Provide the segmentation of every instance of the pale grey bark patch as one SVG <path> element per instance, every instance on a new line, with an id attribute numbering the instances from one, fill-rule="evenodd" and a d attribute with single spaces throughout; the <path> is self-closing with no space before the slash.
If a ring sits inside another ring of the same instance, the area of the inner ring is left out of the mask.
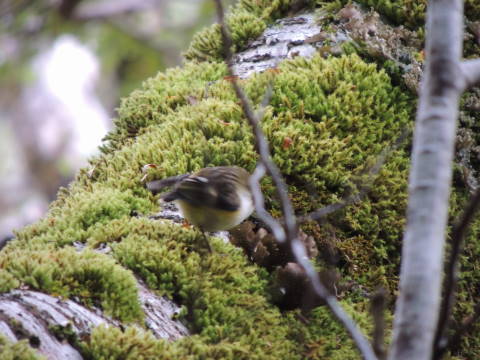
<path id="1" fill-rule="evenodd" d="M 188 330 L 184 324 L 177 320 L 174 320 L 175 316 L 179 314 L 180 308 L 173 302 L 165 298 L 156 295 L 142 283 L 139 281 L 139 298 L 145 314 L 145 325 L 156 337 L 172 341 L 188 335 L 190 334 Z"/>
<path id="2" fill-rule="evenodd" d="M 93 328 L 103 324 L 108 326 L 123 327 L 120 322 L 103 315 L 100 309 L 88 309 L 69 299 L 62 299 L 36 291 L 26 290 L 14 290 L 8 293 L 0 295 L 0 333 L 13 342 L 25 339 L 40 353 L 53 360 L 83 359 L 76 348 L 68 342 L 67 335 L 72 334 L 79 339 L 89 335 Z M 156 295 L 139 282 L 139 300 L 145 313 L 145 324 L 155 337 L 172 341 L 190 334 L 188 330 L 180 321 L 172 319 L 181 309 L 172 302 Z"/>
<path id="3" fill-rule="evenodd" d="M 288 58 L 292 58 L 296 56 L 306 57 L 310 57 L 314 55 L 316 51 L 316 47 L 314 43 L 308 43 L 306 40 L 320 33 L 321 27 L 316 23 L 314 14 L 305 14 L 294 17 L 282 19 L 278 20 L 274 25 L 266 29 L 262 35 L 250 44 L 246 50 L 238 53 L 234 56 L 234 68 L 235 74 L 244 79 L 254 73 L 262 72 L 271 68 L 275 68 L 280 61 Z"/>

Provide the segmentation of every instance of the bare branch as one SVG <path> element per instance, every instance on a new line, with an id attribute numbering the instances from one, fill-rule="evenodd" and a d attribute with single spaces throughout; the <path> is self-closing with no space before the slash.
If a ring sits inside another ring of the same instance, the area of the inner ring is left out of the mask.
<path id="1" fill-rule="evenodd" d="M 432 356 L 433 341 L 440 308 L 443 260 L 452 172 L 456 124 L 460 95 L 464 87 L 460 71 L 463 37 L 463 0 L 434 0 L 428 2 L 426 34 L 426 60 L 419 100 L 412 154 L 412 165 L 409 183 L 409 198 L 407 212 L 407 225 L 404 236 L 398 300 L 396 306 L 392 348 L 389 354 L 390 360 L 429 360 Z"/>
<path id="2" fill-rule="evenodd" d="M 458 277 L 459 260 L 462 250 L 465 237 L 470 224 L 480 208 L 480 188 L 473 196 L 462 214 L 456 222 L 452 231 L 452 247 L 449 259 L 446 268 L 444 298 L 441 309 L 435 337 L 434 345 L 433 349 L 434 353 L 434 359 L 440 359 L 447 349 L 447 342 L 446 335 L 448 328 L 453 307 L 455 303 L 455 294 L 457 289 Z"/>
<path id="3" fill-rule="evenodd" d="M 386 302 L 386 293 L 385 289 L 381 288 L 373 294 L 371 301 L 371 312 L 373 317 L 374 323 L 374 330 L 372 335 L 373 341 L 373 348 L 379 360 L 382 360 L 386 358 L 385 341 L 385 329 L 386 327 L 384 314 Z"/>
<path id="4" fill-rule="evenodd" d="M 158 5 L 162 0 L 145 0 L 141 1 L 135 0 L 102 0 L 104 1 L 87 2 L 78 6 L 73 13 L 73 19 L 84 21 L 108 18 L 120 15 L 127 13 L 143 11 Z"/>
<path id="5" fill-rule="evenodd" d="M 475 323 L 480 319 L 480 302 L 475 307 L 473 313 L 465 318 L 458 329 L 448 342 L 445 347 L 445 351 L 457 346 L 460 344 L 461 339 L 464 335 L 466 333 L 470 331 Z M 442 357 L 437 357 L 435 359 L 439 359 Z"/>
<path id="6" fill-rule="evenodd" d="M 280 242 L 286 242 L 286 237 L 285 230 L 277 220 L 272 217 L 264 207 L 264 198 L 263 194 L 261 190 L 260 183 L 261 178 L 265 175 L 265 168 L 263 163 L 259 163 L 256 168 L 249 180 L 249 183 L 254 201 L 255 209 L 258 217 L 269 227 L 273 234 L 276 239 Z"/>
<path id="7" fill-rule="evenodd" d="M 480 82 L 480 58 L 476 58 L 478 59 L 466 60 L 461 63 L 461 70 L 463 74 L 465 83 L 464 85 L 464 89 L 467 90 L 472 87 L 478 85 Z"/>
<path id="8" fill-rule="evenodd" d="M 76 8 L 80 3 L 83 0 L 62 0 L 59 5 L 58 7 L 58 11 L 61 16 L 67 19 L 71 17 Z"/>
<path id="9" fill-rule="evenodd" d="M 295 217 L 293 207 L 288 196 L 288 190 L 279 170 L 272 160 L 268 143 L 260 126 L 260 121 L 246 95 L 237 82 L 233 67 L 232 39 L 225 23 L 223 6 L 221 0 L 215 0 L 222 38 L 223 50 L 229 74 L 232 79 L 231 83 L 240 102 L 245 115 L 254 132 L 256 147 L 263 168 L 257 167 L 250 185 L 254 185 L 255 205 L 262 205 L 255 209 L 265 215 L 265 210 L 263 206 L 263 197 L 260 193 L 259 181 L 265 170 L 271 177 L 275 185 L 281 204 L 286 232 L 286 240 L 289 244 L 295 259 L 299 265 L 303 267 L 311 282 L 316 295 L 323 299 L 337 319 L 347 330 L 364 358 L 374 360 L 376 357 L 368 341 L 360 331 L 353 320 L 347 315 L 334 296 L 330 294 L 321 282 L 317 273 L 308 259 L 305 248 L 298 236 L 298 227 Z M 280 232 L 281 226 L 278 222 L 272 227 L 272 231 Z M 266 216 L 262 219 L 272 222 L 277 221 L 271 217 Z M 281 235 L 277 240 L 285 242 Z"/>
<path id="10" fill-rule="evenodd" d="M 368 193 L 371 189 L 374 181 L 388 157 L 392 152 L 399 148 L 399 146 L 403 144 L 405 140 L 410 133 L 410 129 L 404 129 L 398 138 L 392 145 L 385 148 L 377 158 L 375 163 L 371 168 L 367 170 L 367 180 L 356 186 L 359 190 L 358 192 L 347 196 L 337 202 L 318 209 L 311 213 L 300 217 L 298 221 L 301 223 L 308 221 L 317 221 L 324 218 L 330 214 L 350 205 L 360 202 Z"/>
<path id="11" fill-rule="evenodd" d="M 260 126 L 260 122 L 253 109 L 253 107 L 246 95 L 237 82 L 233 67 L 232 40 L 224 21 L 224 13 L 222 4 L 220 0 L 214 0 L 216 5 L 223 42 L 223 50 L 229 74 L 232 80 L 231 82 L 237 96 L 240 101 L 242 109 L 246 117 L 254 132 L 256 147 L 259 154 L 260 158 L 266 169 L 267 173 L 271 176 L 276 188 L 278 196 L 280 200 L 282 211 L 285 216 L 285 225 L 288 239 L 294 239 L 297 235 L 297 226 L 292 205 L 288 197 L 288 190 L 286 185 L 277 166 L 273 163 L 267 141 Z"/>

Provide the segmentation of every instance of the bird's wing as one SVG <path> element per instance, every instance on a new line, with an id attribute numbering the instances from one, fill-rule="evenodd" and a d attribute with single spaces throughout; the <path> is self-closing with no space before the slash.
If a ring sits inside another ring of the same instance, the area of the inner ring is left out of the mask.
<path id="1" fill-rule="evenodd" d="M 177 184 L 173 190 L 164 197 L 165 202 L 178 199 L 184 200 L 195 206 L 208 206 L 213 207 L 217 201 L 218 193 L 212 185 L 205 181 L 203 177 L 192 175 Z"/>
<path id="2" fill-rule="evenodd" d="M 185 200 L 196 206 L 207 206 L 229 211 L 234 211 L 238 209 L 240 205 L 240 200 L 236 192 L 236 182 L 235 175 L 222 168 L 207 168 L 203 169 L 197 173 L 186 178 L 177 184 L 171 195 L 164 199 L 168 202 L 167 198 L 177 198 Z"/>
<path id="3" fill-rule="evenodd" d="M 220 209 L 230 211 L 235 211 L 239 209 L 240 205 L 240 199 L 237 193 L 237 189 L 238 181 L 237 172 L 232 170 L 230 167 L 213 167 L 211 168 L 206 168 L 201 170 L 196 174 L 197 176 L 208 180 L 209 184 L 214 188 L 217 193 L 217 196 L 215 206 Z"/>

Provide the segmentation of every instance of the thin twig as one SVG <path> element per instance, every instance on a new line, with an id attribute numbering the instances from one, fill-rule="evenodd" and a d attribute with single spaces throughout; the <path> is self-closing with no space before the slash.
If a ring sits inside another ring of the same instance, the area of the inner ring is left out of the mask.
<path id="1" fill-rule="evenodd" d="M 288 196 L 288 189 L 278 168 L 272 160 L 268 143 L 260 126 L 260 122 L 248 98 L 237 82 L 233 67 L 232 40 L 224 20 L 224 12 L 221 0 L 214 0 L 216 6 L 222 37 L 223 50 L 232 85 L 247 119 L 253 130 L 257 152 L 259 153 L 261 163 L 264 168 L 257 167 L 254 178 L 251 182 L 253 192 L 257 211 L 264 213 L 263 197 L 259 188 L 259 180 L 266 170 L 274 182 L 281 205 L 286 232 L 284 242 L 287 241 L 298 264 L 303 267 L 311 282 L 316 295 L 323 299 L 336 318 L 346 329 L 352 338 L 363 357 L 369 360 L 377 359 L 369 342 L 360 331 L 355 323 L 342 308 L 334 296 L 330 294 L 320 280 L 318 274 L 308 259 L 305 248 L 298 237 L 298 225 L 294 213 L 293 207 Z M 272 231 L 278 231 L 283 226 L 270 216 L 269 222 L 277 222 L 272 227 Z M 276 240 L 282 241 L 281 237 Z"/>
<path id="2" fill-rule="evenodd" d="M 390 154 L 401 146 L 411 132 L 409 128 L 404 128 L 400 135 L 392 145 L 385 148 L 377 158 L 375 164 L 366 171 L 367 175 L 367 180 L 356 186 L 359 190 L 358 192 L 347 196 L 339 201 L 316 210 L 304 216 L 300 216 L 298 221 L 301 223 L 314 220 L 315 221 L 321 220 L 330 214 L 352 204 L 358 203 L 368 194 L 372 187 L 374 181 Z"/>
<path id="3" fill-rule="evenodd" d="M 386 358 L 385 341 L 385 330 L 386 326 L 385 321 L 385 314 L 384 314 L 386 302 L 386 293 L 385 289 L 381 288 L 372 295 L 371 301 L 371 311 L 374 323 L 374 330 L 372 336 L 373 348 L 379 360 L 382 360 Z"/>
<path id="4" fill-rule="evenodd" d="M 125 14 L 144 11 L 160 5 L 161 1 L 155 0 L 145 0 L 141 1 L 135 0 L 102 0 L 104 1 L 89 2 L 83 3 L 76 7 L 72 17 L 76 20 L 87 21 L 109 18 Z"/>
<path id="5" fill-rule="evenodd" d="M 462 322 L 460 326 L 454 334 L 447 343 L 443 352 L 439 357 L 434 357 L 434 359 L 440 359 L 444 352 L 449 349 L 451 350 L 454 346 L 458 346 L 464 334 L 471 330 L 473 326 L 480 318 L 480 303 L 475 306 L 473 313 L 465 318 Z"/>
<path id="6" fill-rule="evenodd" d="M 457 287 L 458 279 L 459 258 L 463 248 L 463 242 L 470 224 L 480 207 L 480 189 L 478 189 L 472 197 L 464 211 L 453 227 L 451 239 L 452 246 L 450 255 L 446 267 L 446 271 L 444 289 L 444 300 L 443 300 L 433 345 L 434 355 L 433 359 L 440 359 L 446 351 L 447 347 L 446 333 L 448 328 L 453 307 L 455 303 L 455 295 Z"/>
<path id="7" fill-rule="evenodd" d="M 263 163 L 259 163 L 253 173 L 250 177 L 249 181 L 249 185 L 251 190 L 255 208 L 257 216 L 269 227 L 273 234 L 276 239 L 281 242 L 286 242 L 286 237 L 285 230 L 277 220 L 272 217 L 264 207 L 264 198 L 263 194 L 261 190 L 260 183 L 261 178 L 265 175 L 266 170 Z"/>
<path id="8" fill-rule="evenodd" d="M 285 225 L 288 239 L 295 238 L 297 233 L 297 226 L 292 205 L 288 197 L 288 190 L 286 185 L 277 166 L 272 161 L 268 144 L 261 128 L 260 123 L 247 96 L 241 88 L 237 81 L 233 66 L 232 40 L 224 20 L 224 12 L 221 0 L 214 0 L 216 5 L 223 43 L 223 50 L 228 71 L 231 78 L 231 83 L 237 96 L 240 101 L 242 109 L 254 132 L 255 141 L 257 150 L 268 174 L 272 177 L 281 205 L 282 211 L 286 219 Z"/>

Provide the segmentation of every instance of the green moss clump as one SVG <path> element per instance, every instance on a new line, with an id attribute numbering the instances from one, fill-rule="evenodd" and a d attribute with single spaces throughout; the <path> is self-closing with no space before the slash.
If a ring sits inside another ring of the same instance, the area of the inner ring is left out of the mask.
<path id="1" fill-rule="evenodd" d="M 0 334 L 0 354 L 2 360 L 44 360 L 46 357 L 37 354 L 35 350 L 30 347 L 27 340 L 22 340 L 15 343 L 11 342 L 7 338 Z"/>
<path id="2" fill-rule="evenodd" d="M 351 360 L 359 359 L 360 355 L 350 350 L 354 347 L 352 340 L 346 331 L 338 322 L 334 320 L 331 311 L 327 308 L 322 306 L 313 310 L 308 324 L 304 324 L 295 320 L 296 312 L 292 312 L 287 315 L 292 320 L 291 336 L 298 340 L 298 342 L 303 344 L 303 348 L 301 351 L 302 358 L 307 359 Z M 369 302 L 366 298 L 361 301 L 354 304 L 342 301 L 341 304 L 347 313 L 351 316 L 362 331 L 366 334 L 371 334 L 373 330 L 373 322 L 368 314 Z M 391 322 L 392 317 L 390 313 L 386 313 L 386 318 L 387 322 Z M 387 337 L 390 335 L 387 330 Z"/>
<path id="3" fill-rule="evenodd" d="M 264 271 L 248 264 L 242 252 L 216 239 L 210 239 L 216 252 L 209 256 L 201 256 L 193 250 L 198 248 L 202 234 L 195 230 L 182 228 L 167 222 L 153 222 L 143 219 L 136 219 L 131 226 L 132 231 L 123 237 L 120 242 L 111 244 L 115 259 L 142 277 L 150 288 L 157 289 L 163 294 L 175 299 L 186 307 L 186 317 L 192 330 L 201 336 L 195 341 L 210 344 L 225 343 L 226 348 L 232 346 L 251 349 L 247 352 L 252 359 L 258 357 L 266 351 L 269 343 L 278 343 L 280 339 L 284 339 L 288 329 L 281 319 L 278 310 L 271 308 L 266 300 L 267 279 Z M 276 358 L 286 354 L 294 358 L 294 344 L 288 340 L 274 350 L 270 349 L 271 355 L 262 358 Z M 214 351 L 206 346 L 205 351 Z"/>
<path id="4" fill-rule="evenodd" d="M 480 249 L 480 220 L 477 215 L 477 218 L 470 227 L 464 243 L 464 250 L 460 260 L 460 266 L 458 289 L 456 296 L 457 302 L 454 311 L 454 318 L 452 328 L 460 327 L 462 319 L 472 316 L 478 303 L 479 273 L 479 267 L 478 256 Z M 457 344 L 451 353 L 461 358 L 474 359 L 480 357 L 480 337 L 477 335 L 480 334 L 480 325 L 477 321 L 468 332 L 468 335 L 462 337 L 461 344 Z M 457 213 L 461 213 L 470 196 L 466 194 L 461 194 L 464 196 L 458 196 L 458 192 L 453 200 L 454 202 L 453 206 Z"/>
<path id="5" fill-rule="evenodd" d="M 130 141 L 144 129 L 150 125 L 158 124 L 164 121 L 165 116 L 185 106 L 191 106 L 192 102 L 198 101 L 207 96 L 210 82 L 217 80 L 227 74 L 223 64 L 213 64 L 205 63 L 196 65 L 188 63 L 182 68 L 167 69 L 166 73 L 160 73 L 156 76 L 144 82 L 142 90 L 134 91 L 129 97 L 122 100 L 118 113 L 118 118 L 114 120 L 115 129 L 106 137 L 107 142 L 101 149 L 105 154 L 119 148 Z"/>
<path id="6" fill-rule="evenodd" d="M 200 32 L 196 33 L 188 50 L 184 55 L 188 60 L 213 61 L 218 60 L 222 58 L 222 47 L 220 26 L 216 24 Z M 245 46 L 250 39 L 257 37 L 266 29 L 266 23 L 252 13 L 241 10 L 230 15 L 227 19 L 227 23 L 231 32 L 232 39 L 235 45 L 235 51 Z"/>
<path id="7" fill-rule="evenodd" d="M 115 328 L 108 328 L 101 326 L 93 330 L 89 340 L 83 342 L 82 351 L 84 357 L 96 359 L 114 359 L 120 357 L 127 360 L 142 359 L 146 360 L 169 359 L 194 359 L 251 360 L 279 359 L 275 357 L 276 352 L 271 343 L 268 350 L 273 350 L 273 355 L 268 352 L 260 353 L 251 350 L 242 343 L 236 342 L 222 342 L 215 344 L 205 344 L 201 337 L 196 335 L 181 339 L 173 343 L 155 339 L 151 334 L 143 332 L 140 328 L 130 327 L 123 331 Z M 298 359 L 299 357 L 294 354 L 288 354 L 288 359 Z"/>
<path id="8" fill-rule="evenodd" d="M 154 338 L 152 334 L 143 331 L 136 327 L 129 327 L 123 331 L 117 328 L 101 325 L 93 330 L 88 340 L 82 344 L 81 348 L 83 357 L 90 359 L 118 359 L 133 360 L 140 359 L 145 360 L 152 359 L 171 359 L 171 353 L 167 354 L 165 350 L 169 347 L 166 342 L 160 341 Z"/>
<path id="9" fill-rule="evenodd" d="M 132 273 L 116 264 L 114 260 L 107 256 L 87 250 L 78 253 L 74 248 L 39 250 L 16 249 L 12 247 L 1 252 L 0 261 L 1 272 L 8 272 L 13 279 L 10 283 L 11 287 L 16 286 L 20 283 L 35 289 L 59 296 L 74 298 L 78 301 L 88 306 L 96 305 L 102 308 L 106 314 L 127 322 L 142 319 L 143 315 L 139 304 L 136 283 Z"/>
<path id="10" fill-rule="evenodd" d="M 0 269 L 0 293 L 4 293 L 9 291 L 12 289 L 17 288 L 20 284 L 20 283 L 12 274 L 5 270 L 1 268 Z"/>
<path id="11" fill-rule="evenodd" d="M 402 0 L 398 1 L 392 0 L 360 0 L 359 2 L 369 7 L 373 7 L 378 12 L 386 16 L 391 21 L 398 25 L 402 24 L 411 28 L 416 28 L 424 25 L 424 21 L 427 3 L 427 0 Z M 343 2 L 348 3 L 348 0 Z"/>
<path id="12" fill-rule="evenodd" d="M 101 186 L 91 186 L 87 192 L 70 196 L 60 197 L 57 203 L 64 202 L 60 210 L 52 209 L 48 216 L 38 223 L 28 227 L 17 233 L 17 240 L 22 241 L 25 246 L 42 248 L 46 245 L 57 247 L 73 244 L 75 242 L 85 242 L 96 228 L 114 219 L 124 218 L 133 213 L 145 213 L 150 211 L 154 208 L 150 202 L 137 196 L 129 189 L 118 190 Z M 33 235 L 36 241 L 30 241 Z M 119 183 L 120 188 L 123 185 Z"/>

